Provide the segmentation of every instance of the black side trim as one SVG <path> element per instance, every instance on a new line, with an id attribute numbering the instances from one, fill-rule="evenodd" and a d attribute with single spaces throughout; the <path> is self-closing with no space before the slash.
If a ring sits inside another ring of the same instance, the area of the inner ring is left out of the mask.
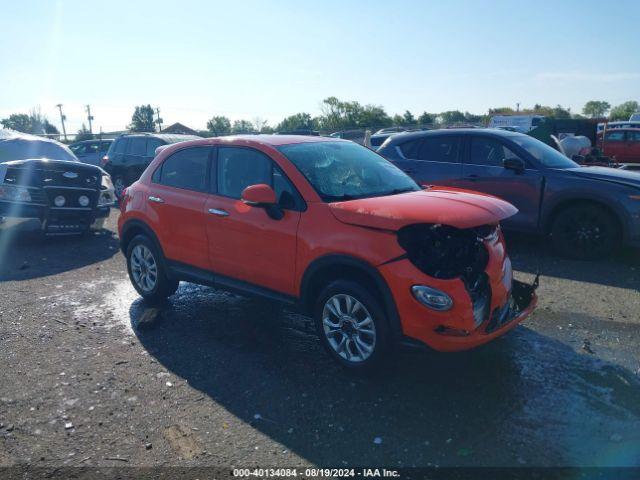
<path id="1" fill-rule="evenodd" d="M 308 314 L 309 306 L 312 302 L 311 295 L 311 290 L 312 280 L 315 274 L 322 269 L 329 267 L 346 266 L 355 268 L 361 271 L 374 281 L 382 295 L 383 306 L 385 309 L 389 323 L 389 327 L 394 338 L 400 338 L 402 335 L 402 329 L 400 320 L 395 301 L 387 284 L 383 277 L 375 267 L 357 258 L 346 255 L 326 255 L 315 260 L 308 266 L 303 276 L 300 289 L 301 305 L 304 312 Z"/>
<path id="2" fill-rule="evenodd" d="M 258 296 L 292 306 L 298 306 L 298 299 L 294 297 L 278 292 L 247 282 L 226 276 L 220 275 L 214 272 L 189 265 L 179 262 L 167 259 L 165 261 L 169 275 L 176 280 L 183 280 L 195 283 L 250 296 Z"/>

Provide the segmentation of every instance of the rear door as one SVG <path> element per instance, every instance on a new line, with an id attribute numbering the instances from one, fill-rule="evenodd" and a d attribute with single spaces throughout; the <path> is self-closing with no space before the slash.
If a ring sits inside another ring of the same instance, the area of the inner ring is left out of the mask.
<path id="1" fill-rule="evenodd" d="M 209 241 L 210 262 L 217 281 L 224 282 L 233 279 L 257 285 L 278 292 L 290 295 L 296 295 L 294 286 L 297 230 L 304 204 L 298 192 L 283 172 L 269 156 L 255 149 L 243 147 L 218 147 L 216 169 L 210 182 L 216 186 L 205 207 L 207 237 Z M 273 187 L 284 215 L 281 219 L 271 218 L 264 208 L 246 205 L 241 199 L 241 193 L 248 185 L 267 184 Z"/>
<path id="2" fill-rule="evenodd" d="M 624 162 L 626 157 L 625 146 L 625 131 L 618 129 L 610 129 L 606 131 L 603 150 L 603 154 L 610 157 L 615 157 L 617 161 Z"/>
<path id="3" fill-rule="evenodd" d="M 126 179 L 127 185 L 129 185 L 137 180 L 141 175 L 148 164 L 145 159 L 146 151 L 147 137 L 141 136 L 139 137 L 130 137 L 125 156 L 126 172 Z"/>
<path id="4" fill-rule="evenodd" d="M 537 228 L 539 217 L 539 210 L 542 181 L 543 176 L 540 171 L 523 156 L 516 153 L 517 148 L 508 146 L 499 139 L 491 137 L 471 135 L 468 139 L 467 153 L 464 160 L 461 187 L 494 195 L 508 201 L 518 208 L 518 214 L 504 221 L 505 226 L 516 229 L 529 230 Z M 503 160 L 512 157 L 520 158 L 524 162 L 526 167 L 524 171 L 518 172 L 503 167 Z"/>
<path id="5" fill-rule="evenodd" d="M 633 163 L 640 163 L 640 130 L 635 131 L 627 131 L 628 156 L 628 162 Z"/>
<path id="6" fill-rule="evenodd" d="M 411 140 L 402 144 L 397 147 L 402 158 L 393 160 L 395 164 L 409 175 L 419 184 L 450 185 L 457 185 L 462 175 L 462 158 L 461 137 L 452 135 L 434 136 L 423 137 Z"/>
<path id="7" fill-rule="evenodd" d="M 204 207 L 208 197 L 210 169 L 213 147 L 192 147 L 180 150 L 169 156 L 153 174 L 147 197 L 147 213 L 163 247 L 165 256 L 169 259 L 203 269 L 209 269 L 208 246 L 205 225 Z"/>

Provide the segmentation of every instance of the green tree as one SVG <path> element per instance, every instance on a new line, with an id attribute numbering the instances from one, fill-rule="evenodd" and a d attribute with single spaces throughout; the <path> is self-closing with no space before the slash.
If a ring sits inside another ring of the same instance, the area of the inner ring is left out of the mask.
<path id="1" fill-rule="evenodd" d="M 582 113 L 586 116 L 592 118 L 598 118 L 602 117 L 610 110 L 611 106 L 608 102 L 604 101 L 591 100 L 586 103 L 582 109 Z"/>
<path id="2" fill-rule="evenodd" d="M 468 112 L 464 111 L 464 121 L 468 123 L 479 123 L 483 121 L 483 116 L 481 115 L 472 114 Z"/>
<path id="3" fill-rule="evenodd" d="M 621 104 L 611 108 L 609 119 L 613 121 L 616 120 L 628 120 L 633 113 L 640 111 L 640 107 L 637 101 L 628 101 Z"/>
<path id="4" fill-rule="evenodd" d="M 381 106 L 375 105 L 367 105 L 363 106 L 359 103 L 354 101 L 350 102 L 342 101 L 335 97 L 328 97 L 323 102 L 321 106 L 322 115 L 316 122 L 317 126 L 325 130 L 340 130 L 352 128 L 381 127 L 392 125 L 392 121 Z"/>
<path id="5" fill-rule="evenodd" d="M 435 115 L 428 113 L 425 110 L 418 118 L 418 124 L 423 125 L 429 125 L 435 123 Z"/>
<path id="6" fill-rule="evenodd" d="M 59 133 L 56 127 L 49 122 L 46 116 L 42 115 L 39 108 L 34 108 L 27 114 L 12 114 L 8 117 L 0 121 L 0 122 L 4 127 L 25 133 L 38 134 L 57 134 Z"/>
<path id="7" fill-rule="evenodd" d="M 566 119 L 571 118 L 571 114 L 570 109 L 566 109 L 562 107 L 562 106 L 558 104 L 554 109 L 553 107 L 553 116 L 558 119 Z"/>
<path id="8" fill-rule="evenodd" d="M 152 107 L 149 105 L 144 105 L 136 106 L 132 116 L 131 123 L 128 128 L 134 132 L 155 132 L 154 111 Z"/>
<path id="9" fill-rule="evenodd" d="M 395 114 L 392 119 L 392 122 L 393 126 L 403 126 L 404 124 L 404 117 L 398 114 Z"/>
<path id="10" fill-rule="evenodd" d="M 86 127 L 84 123 L 83 123 L 81 128 L 78 131 L 76 135 L 75 140 L 77 142 L 85 140 L 90 140 L 94 137 Z"/>
<path id="11" fill-rule="evenodd" d="M 6 128 L 25 133 L 31 133 L 31 120 L 28 114 L 11 114 L 9 117 L 2 120 L 0 122 Z"/>
<path id="12" fill-rule="evenodd" d="M 207 123 L 207 130 L 214 136 L 223 136 L 231 134 L 231 122 L 227 117 L 223 116 L 213 116 Z"/>
<path id="13" fill-rule="evenodd" d="M 244 120 L 235 120 L 230 131 L 234 134 L 247 134 L 252 133 L 256 130 L 253 125 L 250 121 Z"/>
<path id="14" fill-rule="evenodd" d="M 408 110 L 407 109 L 403 115 L 404 124 L 408 126 L 415 125 L 416 122 L 415 118 L 412 113 Z"/>
<path id="15" fill-rule="evenodd" d="M 315 123 L 310 114 L 306 113 L 298 113 L 287 117 L 284 119 L 276 126 L 275 130 L 279 132 L 283 132 L 297 130 L 314 130 L 316 127 Z"/>
<path id="16" fill-rule="evenodd" d="M 457 110 L 449 111 L 440 113 L 439 116 L 440 123 L 445 124 L 450 124 L 457 123 L 465 121 L 465 117 L 463 113 Z"/>

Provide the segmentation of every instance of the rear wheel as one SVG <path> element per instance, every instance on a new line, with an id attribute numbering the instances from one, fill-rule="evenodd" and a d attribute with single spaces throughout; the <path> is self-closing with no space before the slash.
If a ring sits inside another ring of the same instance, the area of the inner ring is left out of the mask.
<path id="1" fill-rule="evenodd" d="M 152 241 L 147 237 L 143 235 L 138 235 L 132 239 L 127 248 L 127 266 L 130 279 L 134 287 L 142 297 L 150 301 L 158 302 L 165 299 L 177 290 L 179 282 L 168 277 L 161 260 L 160 255 Z"/>
<path id="2" fill-rule="evenodd" d="M 596 205 L 576 205 L 562 210 L 556 217 L 552 226 L 552 239 L 555 249 L 561 254 L 571 258 L 587 260 L 600 258 L 609 255 L 618 243 L 620 233 L 616 222 L 611 213 Z"/>
<path id="3" fill-rule="evenodd" d="M 320 294 L 315 305 L 314 316 L 317 332 L 324 346 L 332 357 L 343 366 L 356 371 L 366 371 L 379 364 L 387 352 L 388 336 L 387 319 L 381 306 L 378 302 L 370 293 L 355 282 L 340 280 L 328 285 Z"/>

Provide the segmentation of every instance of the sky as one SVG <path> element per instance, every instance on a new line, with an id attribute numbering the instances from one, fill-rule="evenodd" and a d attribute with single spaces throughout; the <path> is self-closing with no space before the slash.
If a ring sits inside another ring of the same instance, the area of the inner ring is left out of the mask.
<path id="1" fill-rule="evenodd" d="M 614 105 L 629 100 L 640 100 L 640 2 L 634 0 L 607 2 L 584 0 L 519 0 L 315 1 L 291 0 L 182 1 L 0 0 L 0 118 L 38 108 L 60 129 L 57 104 L 63 104 L 68 132 L 75 132 L 86 120 L 85 105 L 91 104 L 94 131 L 124 130 L 136 105 L 149 104 L 160 109 L 165 126 L 177 121 L 200 130 L 213 115 L 225 115 L 233 120 L 261 118 L 273 126 L 284 117 L 301 111 L 319 115 L 322 100 L 329 96 L 383 106 L 390 115 L 410 110 L 415 114 L 458 109 L 483 114 L 491 107 L 541 104 L 566 106 L 579 113 L 587 100 L 605 100 Z"/>

